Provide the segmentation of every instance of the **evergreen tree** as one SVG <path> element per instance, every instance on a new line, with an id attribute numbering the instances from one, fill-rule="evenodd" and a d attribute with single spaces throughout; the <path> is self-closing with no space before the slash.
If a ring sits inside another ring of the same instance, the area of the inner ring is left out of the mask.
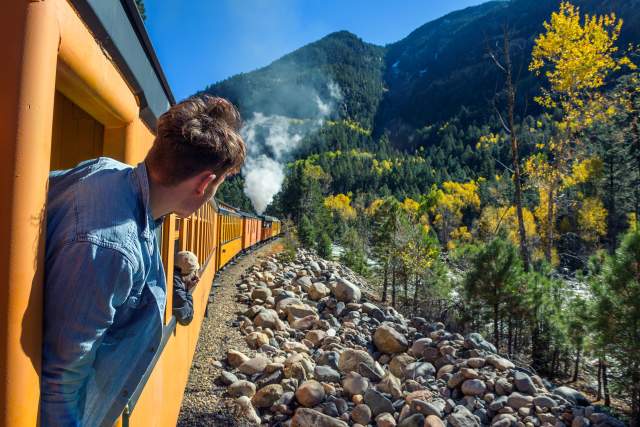
<path id="1" fill-rule="evenodd" d="M 632 412 L 631 426 L 636 427 L 640 425 L 640 356 L 640 288 L 640 233 L 633 231 L 626 235 L 616 253 L 607 259 L 601 274 L 595 277 L 592 282 L 594 294 L 596 298 L 596 327 L 600 334 L 606 337 L 607 344 L 606 349 L 611 359 L 616 362 L 616 368 L 621 373 L 613 378 L 615 385 L 620 389 L 622 396 L 628 396 Z"/>
<path id="2" fill-rule="evenodd" d="M 317 231 L 307 216 L 303 214 L 299 223 L 298 228 L 298 237 L 301 243 L 305 246 L 311 248 L 315 248 L 316 245 Z"/>
<path id="3" fill-rule="evenodd" d="M 321 257 L 326 259 L 330 259 L 332 255 L 332 242 L 327 232 L 322 232 L 319 239 L 318 244 L 318 253 Z"/>
<path id="4" fill-rule="evenodd" d="M 470 270 L 465 274 L 464 287 L 468 301 L 480 301 L 489 307 L 493 324 L 494 343 L 498 348 L 500 344 L 500 325 L 505 305 L 511 302 L 511 296 L 518 296 L 517 287 L 521 283 L 522 269 L 521 260 L 514 246 L 505 239 L 500 237 L 495 239 L 485 246 L 481 248 L 472 261 Z"/>

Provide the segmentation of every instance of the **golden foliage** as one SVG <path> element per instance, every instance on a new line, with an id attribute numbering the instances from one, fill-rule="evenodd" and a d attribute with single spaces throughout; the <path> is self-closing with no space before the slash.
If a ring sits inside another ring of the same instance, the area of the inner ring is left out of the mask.
<path id="1" fill-rule="evenodd" d="M 505 231 L 508 238 L 515 245 L 519 245 L 519 237 L 517 213 L 515 206 L 503 207 L 486 206 L 482 211 L 481 215 L 476 225 L 477 230 L 479 235 L 486 239 L 491 239 L 501 230 Z M 537 235 L 537 229 L 534 216 L 532 212 L 526 208 L 523 208 L 523 218 L 527 240 L 530 241 Z"/>
<path id="2" fill-rule="evenodd" d="M 327 196 L 324 200 L 324 206 L 334 213 L 338 214 L 341 219 L 346 220 L 355 219 L 356 215 L 356 211 L 351 205 L 351 200 L 350 196 L 340 193 L 341 194 Z"/>
<path id="3" fill-rule="evenodd" d="M 378 198 L 378 199 L 373 200 L 369 206 L 365 209 L 365 213 L 370 217 L 376 216 L 375 215 L 379 209 L 384 203 L 384 199 L 382 199 Z"/>
<path id="4" fill-rule="evenodd" d="M 441 238 L 443 242 L 448 242 L 452 237 L 454 229 L 461 223 L 463 215 L 463 208 L 479 209 L 480 203 L 478 192 L 478 184 L 474 180 L 464 183 L 447 181 L 442 184 L 442 188 L 435 190 L 434 198 L 435 202 L 430 208 L 430 213 L 434 215 L 433 224 L 439 229 Z"/>
<path id="5" fill-rule="evenodd" d="M 596 116 L 608 114 L 609 109 L 605 107 L 601 97 L 597 90 L 605 85 L 607 76 L 623 67 L 632 69 L 636 68 L 627 56 L 618 56 L 616 43 L 619 38 L 623 22 L 613 13 L 607 15 L 581 16 L 580 9 L 568 2 L 562 2 L 558 11 L 553 13 L 550 22 L 543 23 L 545 32 L 539 35 L 535 42 L 529 69 L 540 76 L 543 72 L 549 83 L 549 87 L 544 89 L 541 96 L 535 98 L 536 102 L 549 109 L 562 108 L 565 115 L 561 126 L 568 130 L 576 130 L 581 127 L 590 125 Z"/>
<path id="6" fill-rule="evenodd" d="M 460 226 L 455 229 L 451 232 L 450 239 L 447 243 L 447 249 L 451 250 L 455 249 L 459 243 L 466 242 L 472 242 L 472 235 L 466 226 Z"/>
<path id="7" fill-rule="evenodd" d="M 575 162 L 572 167 L 572 173 L 564 178 L 563 183 L 563 187 L 566 188 L 580 184 L 589 182 L 602 176 L 603 170 L 603 162 L 599 157 L 595 156 L 581 161 Z"/>
<path id="8" fill-rule="evenodd" d="M 479 139 L 476 145 L 476 149 L 481 150 L 486 150 L 491 148 L 499 143 L 501 139 L 499 135 L 492 133 L 487 134 L 489 135 L 482 135 Z"/>
<path id="9" fill-rule="evenodd" d="M 420 203 L 412 199 L 407 197 L 403 201 L 400 206 L 403 210 L 413 216 L 415 216 L 418 212 L 420 208 Z"/>
<path id="10" fill-rule="evenodd" d="M 587 197 L 582 202 L 581 206 L 578 211 L 578 224 L 581 237 L 586 241 L 595 242 L 601 237 L 605 235 L 607 230 L 606 223 L 607 215 L 607 211 L 600 199 L 596 197 Z"/>

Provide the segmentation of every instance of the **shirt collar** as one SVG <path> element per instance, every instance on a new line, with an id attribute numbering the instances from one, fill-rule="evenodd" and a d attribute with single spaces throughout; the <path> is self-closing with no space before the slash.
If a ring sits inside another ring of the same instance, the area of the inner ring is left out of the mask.
<path id="1" fill-rule="evenodd" d="M 146 166 L 144 162 L 140 162 L 133 170 L 133 175 L 137 184 L 141 199 L 144 213 L 144 222 L 143 235 L 148 238 L 152 237 L 155 231 L 163 222 L 163 218 L 154 221 L 151 211 L 150 202 L 149 180 Z"/>

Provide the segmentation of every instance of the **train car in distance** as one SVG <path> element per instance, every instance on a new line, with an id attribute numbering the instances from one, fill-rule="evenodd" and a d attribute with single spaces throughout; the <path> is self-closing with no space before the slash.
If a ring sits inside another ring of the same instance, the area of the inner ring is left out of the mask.
<path id="1" fill-rule="evenodd" d="M 31 427 L 39 425 L 41 352 L 42 347 L 44 260 L 47 188 L 49 171 L 70 168 L 85 160 L 105 156 L 133 166 L 142 161 L 154 140 L 157 120 L 175 101 L 133 0 L 43 0 L 6 2 L 0 15 L 0 52 L 4 65 L 0 78 L 0 232 L 0 311 L 3 317 L 0 327 L 0 426 Z M 151 349 L 154 358 L 136 387 L 121 390 L 118 407 L 111 408 L 99 426 L 175 426 L 199 335 L 217 272 L 239 254 L 280 233 L 280 220 L 252 215 L 212 199 L 187 219 L 168 214 L 157 237 L 167 280 L 167 298 L 160 347 Z M 178 325 L 172 311 L 174 256 L 181 249 L 196 253 L 201 266 L 199 283 L 192 291 L 194 313 L 192 322 L 187 326 Z"/>
<path id="2" fill-rule="evenodd" d="M 268 240 L 273 237 L 279 235 L 281 230 L 281 222 L 276 218 L 271 216 L 263 215 L 261 217 L 262 221 L 261 240 L 263 241 Z"/>
<path id="3" fill-rule="evenodd" d="M 242 246 L 243 250 L 247 250 L 256 244 L 260 241 L 260 234 L 262 221 L 258 216 L 248 213 L 244 212 L 242 213 L 243 221 L 243 242 Z"/>

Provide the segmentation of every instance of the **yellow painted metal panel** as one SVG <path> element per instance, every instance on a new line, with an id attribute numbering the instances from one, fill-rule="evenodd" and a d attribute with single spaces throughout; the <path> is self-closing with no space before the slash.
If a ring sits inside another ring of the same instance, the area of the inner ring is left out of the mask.
<path id="1" fill-rule="evenodd" d="M 242 250 L 242 241 L 241 237 L 226 243 L 221 246 L 220 263 L 220 267 L 225 265 L 236 255 Z"/>

